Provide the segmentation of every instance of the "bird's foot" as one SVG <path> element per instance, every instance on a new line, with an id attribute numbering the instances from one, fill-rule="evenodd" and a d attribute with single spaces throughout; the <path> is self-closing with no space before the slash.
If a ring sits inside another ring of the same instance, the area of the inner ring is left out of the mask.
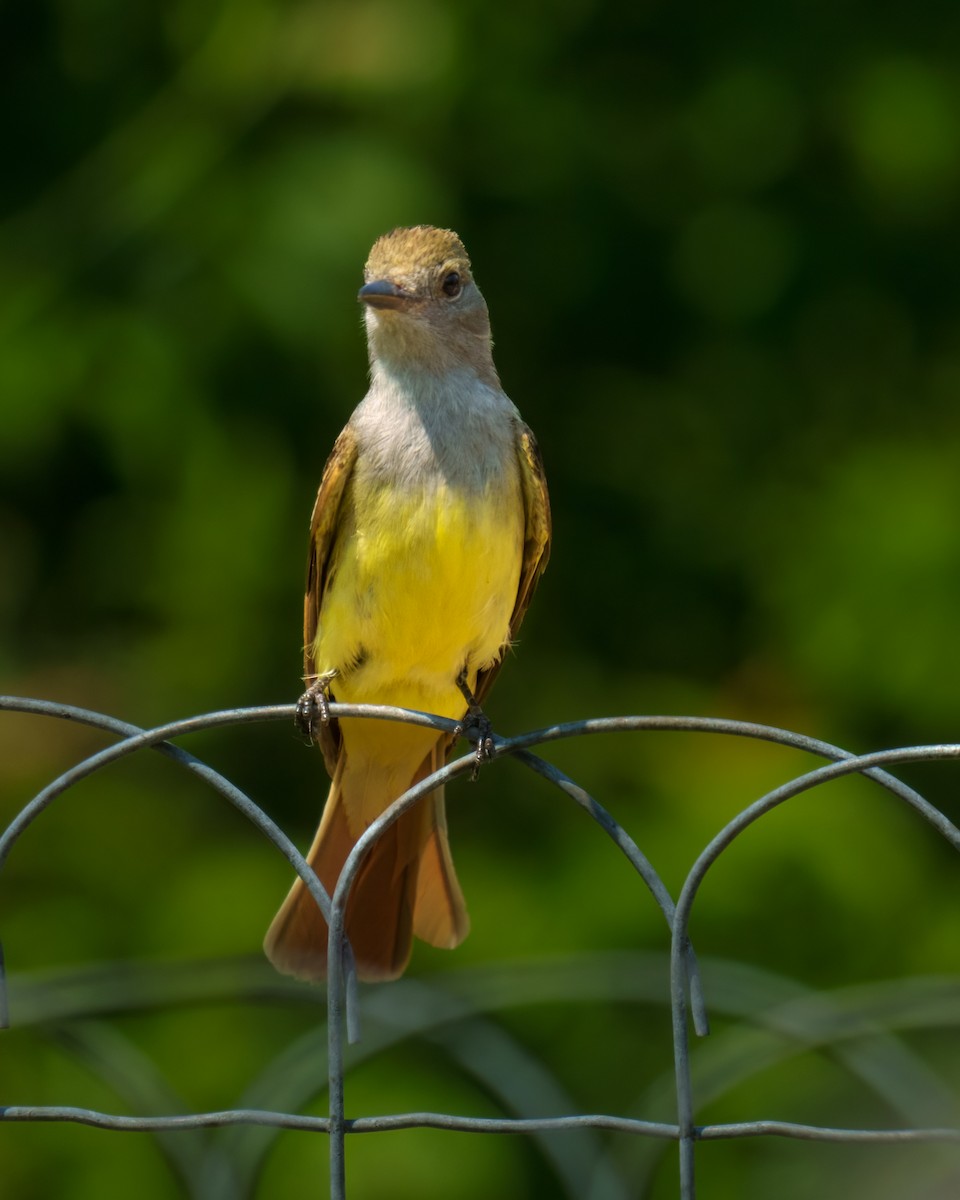
<path id="1" fill-rule="evenodd" d="M 315 740 L 317 727 L 329 724 L 330 720 L 329 699 L 330 684 L 337 675 L 337 670 L 331 670 L 316 677 L 297 702 L 295 721 L 298 730 L 310 741 Z"/>
<path id="2" fill-rule="evenodd" d="M 475 744 L 475 761 L 471 776 L 471 781 L 476 781 L 482 764 L 495 758 L 495 748 L 493 738 L 493 726 L 481 707 L 469 686 L 464 672 L 457 678 L 457 685 L 468 705 L 467 712 L 455 728 L 456 737 L 464 737 Z"/>

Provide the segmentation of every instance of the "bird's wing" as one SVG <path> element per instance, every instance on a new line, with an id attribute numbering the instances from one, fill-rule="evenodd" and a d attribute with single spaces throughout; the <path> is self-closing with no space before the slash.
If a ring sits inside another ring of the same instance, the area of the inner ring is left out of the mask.
<path id="1" fill-rule="evenodd" d="M 311 519 L 304 611 L 304 678 L 308 687 L 316 681 L 316 669 L 313 654 L 323 596 L 328 581 L 343 497 L 357 458 L 357 442 L 352 429 L 348 424 L 337 438 L 324 469 Z M 328 769 L 333 777 L 340 743 L 339 727 L 335 720 L 319 726 L 317 736 Z"/>
<path id="2" fill-rule="evenodd" d="M 517 594 L 509 626 L 509 641 L 515 638 L 541 575 L 546 567 L 549 556 L 551 535 L 551 517 L 549 499 L 542 460 L 534 435 L 526 425 L 518 422 L 517 447 L 525 521 L 523 555 Z M 502 655 L 500 660 L 488 669 L 479 672 L 474 692 L 478 702 L 482 703 L 491 686 L 502 662 Z"/>

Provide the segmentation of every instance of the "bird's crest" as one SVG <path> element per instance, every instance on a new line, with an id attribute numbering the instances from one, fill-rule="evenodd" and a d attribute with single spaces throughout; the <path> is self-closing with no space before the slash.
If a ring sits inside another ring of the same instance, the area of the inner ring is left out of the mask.
<path id="1" fill-rule="evenodd" d="M 397 229 L 380 237 L 372 247 L 364 272 L 365 281 L 388 279 L 398 282 L 403 278 L 410 279 L 433 273 L 443 268 L 458 272 L 465 282 L 471 277 L 470 261 L 464 246 L 457 234 L 449 230 L 424 225 Z"/>

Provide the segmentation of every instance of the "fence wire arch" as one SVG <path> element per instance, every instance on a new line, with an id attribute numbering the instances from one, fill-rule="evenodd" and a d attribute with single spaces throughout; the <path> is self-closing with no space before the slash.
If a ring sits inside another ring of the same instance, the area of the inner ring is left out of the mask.
<path id="1" fill-rule="evenodd" d="M 791 730 L 736 720 L 678 716 L 629 716 L 591 719 L 557 725 L 508 738 L 493 735 L 493 758 L 510 756 L 563 792 L 613 841 L 655 903 L 670 930 L 669 997 L 673 1042 L 675 1122 L 653 1121 L 603 1112 L 492 1118 L 423 1111 L 348 1117 L 346 1111 L 344 1046 L 364 1043 L 356 977 L 343 923 L 347 896 L 367 850 L 404 811 L 437 786 L 474 770 L 476 758 L 471 749 L 410 789 L 367 829 L 348 858 L 334 894 L 329 897 L 292 841 L 259 805 L 222 774 L 174 742 L 202 730 L 294 719 L 294 704 L 223 710 L 144 729 L 91 710 L 37 699 L 0 696 L 0 711 L 87 724 L 117 739 L 112 745 L 80 760 L 25 803 L 0 834 L 0 876 L 21 835 L 71 787 L 123 758 L 151 748 L 192 773 L 253 824 L 300 876 L 322 910 L 329 926 L 329 976 L 326 989 L 326 1022 L 265 1072 L 294 1078 L 304 1099 L 317 1090 L 319 1050 L 326 1050 L 327 1116 L 252 1105 L 217 1111 L 133 1116 L 73 1106 L 17 1104 L 0 1095 L 0 1122 L 61 1122 L 155 1135 L 195 1196 L 233 1196 L 233 1168 L 224 1160 L 199 1162 L 178 1145 L 178 1136 L 190 1130 L 229 1127 L 256 1131 L 298 1130 L 325 1135 L 329 1144 L 329 1194 L 333 1200 L 349 1198 L 344 1158 L 346 1137 L 420 1128 L 486 1134 L 521 1134 L 541 1140 L 570 1196 L 635 1194 L 611 1177 L 599 1190 L 550 1135 L 570 1131 L 610 1131 L 677 1145 L 680 1200 L 696 1200 L 697 1143 L 737 1139 L 784 1138 L 810 1142 L 882 1145 L 960 1142 L 960 1125 L 931 1124 L 890 1128 L 846 1128 L 767 1119 L 718 1124 L 696 1123 L 697 1103 L 691 1069 L 691 1039 L 709 1035 L 710 996 L 705 994 L 688 928 L 702 883 L 733 842 L 779 805 L 842 776 L 858 774 L 874 781 L 960 852 L 960 830 L 946 815 L 887 769 L 903 764 L 960 758 L 960 743 L 919 745 L 859 754 Z M 672 731 L 716 735 L 778 744 L 826 760 L 756 799 L 724 824 L 696 857 L 674 901 L 655 868 L 627 831 L 589 792 L 532 749 L 576 737 Z M 894 997 L 875 990 L 867 997 L 854 988 L 825 1004 L 821 995 L 786 995 L 778 1012 L 786 1027 L 803 1014 L 804 1036 L 810 1036 L 811 1017 L 825 1040 L 840 1030 L 874 1035 L 879 1012 L 920 1008 L 931 1021 L 960 1010 L 960 982 L 934 979 L 917 981 Z M 452 733 L 454 722 L 433 715 L 382 706 L 330 704 L 332 717 L 409 722 Z M 161 1005 L 181 995 L 176 976 L 162 978 L 148 968 L 138 972 L 138 985 Z M 450 1020 L 474 1020 L 479 1039 L 493 1037 L 466 993 L 429 1002 L 449 1006 Z M 399 986 L 408 1016 L 398 1036 L 417 1028 L 417 1002 L 428 995 L 429 984 L 405 979 Z M 18 1011 L 8 1003 L 5 965 L 0 945 L 0 1029 L 18 1023 Z M 70 979 L 74 994 L 97 996 L 104 983 L 103 971 L 86 976 L 81 970 Z M 190 964 L 190 993 L 217 988 L 217 974 Z M 579 985 L 561 971 L 550 977 L 550 992 Z M 295 986 L 277 976 L 277 993 Z M 20 1011 L 29 1014 L 30 992 L 27 988 Z M 374 1034 L 369 1052 L 376 1053 L 383 1036 Z M 598 1150 L 595 1168 L 603 1176 L 604 1156 Z M 922 1089 L 926 1077 L 918 1071 L 915 1085 Z M 367 1010 L 376 1012 L 375 989 Z M 848 1068 L 861 1069 L 851 1053 Z M 515 1049 L 504 1047 L 505 1062 Z"/>

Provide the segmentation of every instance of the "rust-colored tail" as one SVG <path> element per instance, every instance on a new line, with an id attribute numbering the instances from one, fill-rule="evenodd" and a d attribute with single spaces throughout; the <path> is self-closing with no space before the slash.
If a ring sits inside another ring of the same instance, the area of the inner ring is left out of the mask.
<path id="1" fill-rule="evenodd" d="M 345 925 L 361 981 L 383 981 L 400 977 L 410 959 L 413 934 L 433 945 L 451 949 L 462 941 L 469 930 L 469 920 L 449 850 L 443 792 L 440 787 L 403 814 L 375 843 L 356 876 L 347 905 Z M 277 970 L 306 980 L 320 980 L 326 977 L 328 928 L 310 893 L 298 877 L 266 934 L 264 950 Z M 347 814 L 386 808 L 397 796 L 387 796 L 384 803 L 373 805 L 350 793 L 365 776 L 351 771 L 343 746 L 322 818 L 307 859 L 331 897 L 346 859 L 360 833 L 352 834 Z M 439 744 L 425 758 L 406 786 L 411 786 L 442 765 Z"/>

